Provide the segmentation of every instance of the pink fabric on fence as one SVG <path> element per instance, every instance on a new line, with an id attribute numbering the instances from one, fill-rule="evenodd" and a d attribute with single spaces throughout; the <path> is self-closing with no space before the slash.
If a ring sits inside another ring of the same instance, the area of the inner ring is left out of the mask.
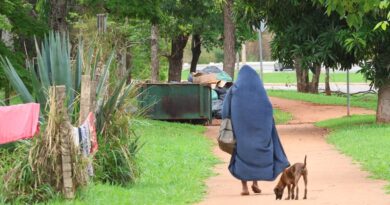
<path id="1" fill-rule="evenodd" d="M 39 121 L 40 105 L 36 103 L 27 103 L 29 104 L 24 104 L 9 106 L 0 106 L 0 144 L 3 144 L 20 140 L 25 139 L 32 138 L 39 130 Z"/>

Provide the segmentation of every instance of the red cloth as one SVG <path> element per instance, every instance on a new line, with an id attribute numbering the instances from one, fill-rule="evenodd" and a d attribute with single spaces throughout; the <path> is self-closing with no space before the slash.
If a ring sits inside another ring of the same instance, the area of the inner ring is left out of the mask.
<path id="1" fill-rule="evenodd" d="M 25 139 L 32 138 L 35 134 L 39 132 L 39 121 L 40 105 L 36 103 L 30 103 L 26 104 L 22 104 L 10 106 L 0 106 L 0 144 L 3 144 L 20 140 Z"/>

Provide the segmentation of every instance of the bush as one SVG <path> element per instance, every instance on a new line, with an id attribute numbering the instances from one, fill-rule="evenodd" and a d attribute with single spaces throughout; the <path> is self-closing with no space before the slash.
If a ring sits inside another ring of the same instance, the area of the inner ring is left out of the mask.
<path id="1" fill-rule="evenodd" d="M 113 115 L 111 120 L 106 123 L 104 132 L 98 135 L 99 149 L 95 156 L 95 170 L 96 180 L 111 184 L 125 185 L 133 182 L 139 175 L 139 169 L 136 160 L 136 155 L 141 147 L 139 144 L 139 136 L 135 135 L 132 124 L 133 120 L 136 115 L 131 109 L 132 105 L 131 101 L 131 97 L 128 97 L 125 104 L 117 109 Z"/>

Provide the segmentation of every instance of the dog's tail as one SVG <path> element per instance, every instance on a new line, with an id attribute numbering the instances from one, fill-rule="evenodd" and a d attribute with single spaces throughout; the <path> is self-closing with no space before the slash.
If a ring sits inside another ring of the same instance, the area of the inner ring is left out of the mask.
<path id="1" fill-rule="evenodd" d="M 305 155 L 304 161 L 304 165 L 303 168 L 306 168 L 306 160 L 307 156 Z"/>

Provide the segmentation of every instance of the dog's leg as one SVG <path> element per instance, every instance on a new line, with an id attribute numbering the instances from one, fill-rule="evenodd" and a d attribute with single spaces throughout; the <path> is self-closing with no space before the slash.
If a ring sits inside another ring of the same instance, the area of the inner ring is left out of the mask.
<path id="1" fill-rule="evenodd" d="M 307 199 L 307 170 L 305 170 L 305 174 L 304 172 L 303 176 L 305 188 L 304 193 L 304 198 L 302 199 Z"/>
<path id="2" fill-rule="evenodd" d="M 299 187 L 297 183 L 296 188 L 296 193 L 295 200 L 298 200 L 299 190 L 299 188 L 297 187 Z"/>
<path id="3" fill-rule="evenodd" d="M 294 198 L 295 194 L 294 196 L 294 190 L 296 185 L 294 184 L 292 184 L 291 194 L 291 198 L 294 199 L 295 197 Z"/>
<path id="4" fill-rule="evenodd" d="M 286 200 L 290 200 L 290 197 L 291 185 L 287 185 L 288 192 L 288 196 L 284 199 Z"/>

